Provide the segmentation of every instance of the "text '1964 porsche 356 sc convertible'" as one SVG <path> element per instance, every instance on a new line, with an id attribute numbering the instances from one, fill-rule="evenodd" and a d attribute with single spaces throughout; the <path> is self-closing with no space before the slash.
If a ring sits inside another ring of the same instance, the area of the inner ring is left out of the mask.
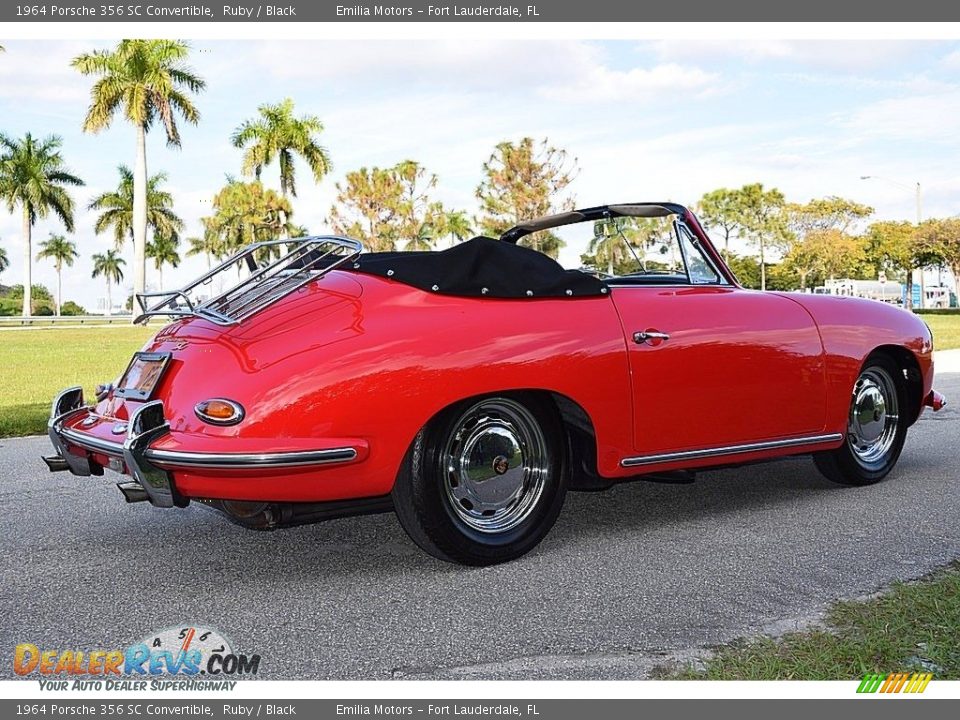
<path id="1" fill-rule="evenodd" d="M 128 502 L 146 501 L 164 509 L 201 501 L 251 528 L 270 529 L 346 515 L 393 510 L 410 537 L 425 551 L 443 560 L 479 565 L 508 561 L 534 549 L 556 521 L 568 489 L 601 489 L 626 479 L 690 480 L 696 470 L 812 453 L 822 474 L 839 483 L 862 486 L 883 479 L 898 461 L 907 431 L 927 405 L 937 411 L 946 401 L 933 388 L 932 337 L 926 325 L 911 313 L 877 301 L 807 294 L 751 291 L 741 288 L 691 211 L 672 203 L 635 203 L 583 209 L 521 223 L 498 239 L 478 237 L 443 251 L 368 253 L 353 239 L 317 237 L 254 244 L 178 291 L 141 295 L 142 322 L 156 315 L 173 317 L 133 358 L 117 381 L 96 387 L 96 401 L 87 405 L 81 387 L 66 389 L 54 399 L 48 431 L 57 453 L 44 459 L 51 469 L 89 477 L 108 469 L 126 476 L 118 484 Z M 605 244 L 610 272 L 568 269 L 517 240 L 563 226 Z"/>

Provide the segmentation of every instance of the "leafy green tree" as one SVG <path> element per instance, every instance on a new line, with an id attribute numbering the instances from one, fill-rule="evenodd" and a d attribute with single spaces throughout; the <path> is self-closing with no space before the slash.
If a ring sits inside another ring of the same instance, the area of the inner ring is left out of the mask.
<path id="1" fill-rule="evenodd" d="M 122 250 L 125 241 L 134 239 L 134 206 L 135 184 L 133 171 L 121 164 L 118 168 L 120 180 L 116 190 L 105 192 L 95 198 L 89 205 L 90 210 L 102 211 L 95 223 L 95 233 L 100 234 L 112 228 L 116 250 Z M 167 174 L 161 172 L 148 177 L 146 191 L 147 227 L 155 235 L 177 236 L 184 226 L 182 219 L 173 211 L 174 197 L 161 186 L 167 181 Z"/>
<path id="2" fill-rule="evenodd" d="M 108 250 L 104 253 L 93 254 L 92 258 L 94 263 L 93 267 L 92 278 L 96 278 L 102 276 L 106 279 L 107 291 L 107 316 L 112 315 L 112 284 L 119 284 L 123 279 L 122 267 L 125 265 L 125 261 L 120 257 L 118 251 L 114 250 Z"/>
<path id="3" fill-rule="evenodd" d="M 153 240 L 147 245 L 147 257 L 153 259 L 155 267 L 158 272 L 159 282 L 159 288 L 162 292 L 163 286 L 163 266 L 168 265 L 174 268 L 179 266 L 181 259 L 178 252 L 179 244 L 179 238 L 175 235 L 160 234 L 154 236 Z"/>
<path id="4" fill-rule="evenodd" d="M 121 40 L 113 50 L 102 50 L 80 55 L 71 63 L 81 74 L 97 77 L 91 92 L 91 100 L 83 127 L 84 131 L 96 133 L 108 128 L 118 111 L 136 128 L 136 154 L 133 177 L 134 294 L 142 293 L 145 288 L 147 230 L 148 225 L 146 135 L 156 121 L 163 125 L 168 146 L 180 147 L 181 139 L 176 119 L 178 114 L 188 123 L 195 124 L 199 121 L 199 113 L 190 96 L 203 90 L 206 84 L 185 62 L 189 55 L 189 44 L 180 41 L 157 39 Z"/>
<path id="5" fill-rule="evenodd" d="M 919 241 L 922 246 L 921 252 L 926 255 L 926 260 L 934 260 L 936 264 L 945 265 L 953 274 L 956 295 L 960 298 L 960 218 L 952 217 L 947 219 L 936 219 L 927 221 L 921 224 L 918 230 Z"/>
<path id="6" fill-rule="evenodd" d="M 370 251 L 391 251 L 402 247 L 408 250 L 430 250 L 437 238 L 466 230 L 461 213 L 454 216 L 452 231 L 449 224 L 450 215 L 439 201 L 431 200 L 430 193 L 437 184 L 436 176 L 429 173 L 417 161 L 405 160 L 390 168 L 363 168 L 347 173 L 344 183 L 336 183 L 337 195 L 329 214 L 329 220 L 335 232 L 359 239 Z"/>
<path id="7" fill-rule="evenodd" d="M 49 259 L 53 261 L 57 277 L 56 315 L 61 315 L 62 293 L 62 270 L 64 266 L 72 267 L 75 259 L 79 256 L 75 244 L 61 235 L 55 235 L 51 233 L 48 239 L 42 242 L 36 260 Z"/>
<path id="8" fill-rule="evenodd" d="M 708 232 L 720 232 L 723 239 L 723 257 L 727 260 L 730 256 L 729 243 L 731 238 L 736 236 L 743 231 L 741 212 L 741 190 L 721 188 L 703 195 L 696 207 L 696 213 L 703 222 Z"/>
<path id="9" fill-rule="evenodd" d="M 35 283 L 31 287 L 31 297 L 34 302 L 40 301 L 52 304 L 54 300 L 53 296 L 49 289 L 44 285 Z M 7 293 L 7 297 L 14 298 L 21 301 L 24 296 L 24 284 L 15 284 L 8 289 Z"/>
<path id="10" fill-rule="evenodd" d="M 573 209 L 574 196 L 562 196 L 578 173 L 577 159 L 569 157 L 565 150 L 551 146 L 546 138 L 538 144 L 531 137 L 524 137 L 519 143 L 501 142 L 483 165 L 483 179 L 475 193 L 481 205 L 478 223 L 483 233 L 496 237 L 520 222 Z M 556 258 L 564 242 L 554 232 L 542 231 L 523 237 L 520 243 Z"/>
<path id="11" fill-rule="evenodd" d="M 288 98 L 277 104 L 263 104 L 258 107 L 259 118 L 252 120 L 247 120 L 236 129 L 231 138 L 234 147 L 245 149 L 243 156 L 243 172 L 260 180 L 263 168 L 276 160 L 279 166 L 281 196 L 285 198 L 289 195 L 296 196 L 295 158 L 299 157 L 308 165 L 317 183 L 333 169 L 327 150 L 319 144 L 317 137 L 323 130 L 323 125 L 319 118 L 313 115 L 295 116 L 293 99 Z"/>
<path id="12" fill-rule="evenodd" d="M 82 316 L 88 314 L 86 309 L 73 301 L 66 301 L 61 308 L 61 314 L 65 316 Z"/>
<path id="13" fill-rule="evenodd" d="M 811 275 L 824 279 L 833 279 L 837 277 L 857 277 L 863 274 L 863 269 L 867 261 L 867 244 L 864 238 L 851 235 L 839 229 L 826 229 L 808 232 L 802 240 L 795 242 L 784 257 L 784 265 L 799 275 L 801 288 L 807 288 L 807 280 Z"/>
<path id="14" fill-rule="evenodd" d="M 801 241 L 810 233 L 836 230 L 848 234 L 855 224 L 874 214 L 874 208 L 837 196 L 829 196 L 825 198 L 811 200 L 805 204 L 788 204 L 785 208 L 788 229 Z"/>
<path id="15" fill-rule="evenodd" d="M 778 189 L 765 190 L 761 183 L 746 185 L 739 190 L 740 221 L 745 239 L 759 248 L 760 278 L 760 290 L 766 290 L 766 249 L 770 246 L 782 246 L 786 243 L 787 231 L 784 214 L 785 198 Z"/>
<path id="16" fill-rule="evenodd" d="M 922 259 L 916 239 L 917 227 L 910 222 L 880 221 L 870 225 L 865 233 L 867 258 L 878 268 L 897 278 L 902 278 L 906 286 L 906 300 L 905 307 L 909 309 L 913 308 L 913 269 L 919 266 Z"/>
<path id="17" fill-rule="evenodd" d="M 729 267 L 738 281 L 743 287 L 753 289 L 760 289 L 761 285 L 761 280 L 760 265 L 756 257 L 740 255 L 731 252 L 726 260 Z"/>
<path id="18" fill-rule="evenodd" d="M 227 256 L 252 243 L 278 239 L 289 234 L 289 220 L 293 213 L 289 201 L 270 189 L 265 189 L 259 181 L 248 183 L 230 181 L 213 199 L 214 214 L 203 219 L 205 238 L 212 255 L 219 257 Z M 264 257 L 276 253 L 263 253 Z"/>
<path id="19" fill-rule="evenodd" d="M 60 153 L 61 139 L 53 134 L 39 141 L 29 133 L 19 140 L 0 133 L 0 197 L 6 204 L 11 215 L 19 205 L 22 213 L 22 234 L 24 246 L 24 284 L 28 290 L 24 295 L 23 316 L 31 315 L 32 253 L 32 229 L 38 219 L 46 218 L 51 212 L 59 218 L 68 231 L 72 232 L 74 228 L 74 202 L 67 188 L 84 185 L 82 180 L 69 172 Z"/>
<path id="20" fill-rule="evenodd" d="M 815 200 L 804 204 L 789 203 L 783 208 L 786 226 L 784 263 L 799 276 L 802 289 L 806 287 L 808 277 L 856 276 L 864 266 L 863 242 L 853 239 L 851 232 L 855 224 L 873 214 L 874 208 L 839 197 L 832 196 Z"/>

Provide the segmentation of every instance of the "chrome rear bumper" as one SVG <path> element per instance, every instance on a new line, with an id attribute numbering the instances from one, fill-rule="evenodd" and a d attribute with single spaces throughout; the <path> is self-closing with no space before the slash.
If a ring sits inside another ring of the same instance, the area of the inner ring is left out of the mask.
<path id="1" fill-rule="evenodd" d="M 142 487 L 151 503 L 158 507 L 185 507 L 190 501 L 177 493 L 169 473 L 151 463 L 146 454 L 152 441 L 169 432 L 169 426 L 164 418 L 162 402 L 158 400 L 146 403 L 135 410 L 128 421 L 127 435 L 122 443 L 114 443 L 64 427 L 67 421 L 90 410 L 84 406 L 82 388 L 74 387 L 63 391 L 54 399 L 48 424 L 48 433 L 58 456 L 44 459 L 52 471 L 58 469 L 60 459 L 75 476 L 103 475 L 103 468 L 94 462 L 89 453 L 94 452 L 123 460 L 126 469 Z M 84 456 L 69 451 L 68 444 L 81 448 L 88 453 Z"/>
<path id="2" fill-rule="evenodd" d="M 303 451 L 260 453 L 208 453 L 166 450 L 151 448 L 152 443 L 169 432 L 162 401 L 156 400 L 141 405 L 131 414 L 123 442 L 113 442 L 66 427 L 70 420 L 91 411 L 85 404 L 81 387 L 71 387 L 59 393 L 53 401 L 48 427 L 48 433 L 57 455 L 42 458 L 53 472 L 67 470 L 78 476 L 103 475 L 103 467 L 90 456 L 95 453 L 120 460 L 128 473 L 141 485 L 151 503 L 159 507 L 185 507 L 190 501 L 178 493 L 168 468 L 229 470 L 241 469 L 298 468 L 350 462 L 358 458 L 358 448 L 342 447 Z M 84 450 L 84 455 L 71 452 L 70 447 Z M 128 502 L 132 495 L 125 492 Z"/>

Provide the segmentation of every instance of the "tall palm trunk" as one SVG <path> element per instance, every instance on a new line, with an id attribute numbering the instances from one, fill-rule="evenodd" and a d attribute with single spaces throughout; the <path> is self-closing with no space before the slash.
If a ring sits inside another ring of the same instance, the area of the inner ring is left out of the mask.
<path id="1" fill-rule="evenodd" d="M 31 220 L 29 210 L 25 205 L 23 213 L 22 229 L 24 248 L 24 293 L 22 315 L 26 317 L 31 315 L 32 289 L 32 255 Z"/>
<path id="2" fill-rule="evenodd" d="M 765 254 L 765 245 L 763 235 L 760 235 L 759 241 L 760 261 L 761 288 L 762 292 L 766 290 Z"/>
<path id="3" fill-rule="evenodd" d="M 158 268 L 159 289 L 162 293 L 163 287 L 163 275 L 162 266 Z"/>
<path id="4" fill-rule="evenodd" d="M 288 239 L 289 235 L 286 211 L 281 209 L 279 215 L 281 224 L 281 239 Z M 286 184 L 281 177 L 281 195 L 285 201 L 287 198 L 287 189 Z"/>
<path id="5" fill-rule="evenodd" d="M 56 311 L 57 316 L 61 316 L 62 298 L 62 266 L 59 260 L 56 264 L 57 282 Z"/>
<path id="6" fill-rule="evenodd" d="M 112 304 L 111 283 L 108 275 L 107 280 L 107 310 L 106 315 L 111 317 L 112 313 Z"/>
<path id="7" fill-rule="evenodd" d="M 137 152 L 134 171 L 133 224 L 134 246 L 134 298 L 145 291 L 147 211 L 146 203 L 147 175 L 145 139 L 146 134 L 145 129 L 141 124 L 137 126 Z"/>

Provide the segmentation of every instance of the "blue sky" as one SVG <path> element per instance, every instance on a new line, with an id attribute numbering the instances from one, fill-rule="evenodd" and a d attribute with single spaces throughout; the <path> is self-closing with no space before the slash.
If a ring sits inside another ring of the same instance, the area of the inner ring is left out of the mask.
<path id="1" fill-rule="evenodd" d="M 791 201 L 836 194 L 874 205 L 880 218 L 914 218 L 913 192 L 902 185 L 923 184 L 925 216 L 960 214 L 960 43 L 935 41 L 575 41 L 458 39 L 449 41 L 196 41 L 191 63 L 209 84 L 197 102 L 203 116 L 199 127 L 182 127 L 183 149 L 168 150 L 159 131 L 148 137 L 149 172 L 166 171 L 188 234 L 199 234 L 199 223 L 226 174 L 240 175 L 240 153 L 229 145 L 230 132 L 262 103 L 293 97 L 299 112 L 319 115 L 326 127 L 321 139 L 332 155 L 335 172 L 316 187 L 301 167 L 294 219 L 322 233 L 338 181 L 349 169 L 415 158 L 439 176 L 438 196 L 449 206 L 475 211 L 474 193 L 483 163 L 497 141 L 546 137 L 578 158 L 581 171 L 571 188 L 581 206 L 631 200 L 671 200 L 692 205 L 706 190 L 758 181 L 782 189 Z M 80 132 L 91 82 L 68 67 L 71 57 L 107 42 L 60 39 L 56 41 L 2 41 L 8 52 L 0 56 L 0 131 L 16 136 L 26 132 L 62 135 L 67 165 L 88 182 L 75 196 L 79 209 L 74 238 L 82 256 L 64 278 L 64 295 L 94 309 L 106 290 L 90 278 L 90 256 L 111 246 L 110 238 L 93 234 L 93 215 L 85 209 L 91 197 L 116 185 L 116 165 L 133 161 L 134 131 L 122 121 L 97 136 Z M 0 243 L 13 261 L 0 283 L 21 282 L 20 218 L 0 209 Z M 163 275 L 168 288 L 200 272 L 202 260 L 191 260 Z M 52 288 L 56 279 L 50 263 L 36 263 L 34 279 Z M 34 231 L 35 244 L 60 228 L 55 221 L 41 221 Z M 560 258 L 573 267 L 582 248 L 574 242 Z M 859 180 L 861 175 L 878 175 L 896 182 Z M 266 184 L 277 185 L 272 167 L 263 175 Z M 156 283 L 156 273 L 148 269 L 148 283 Z"/>

